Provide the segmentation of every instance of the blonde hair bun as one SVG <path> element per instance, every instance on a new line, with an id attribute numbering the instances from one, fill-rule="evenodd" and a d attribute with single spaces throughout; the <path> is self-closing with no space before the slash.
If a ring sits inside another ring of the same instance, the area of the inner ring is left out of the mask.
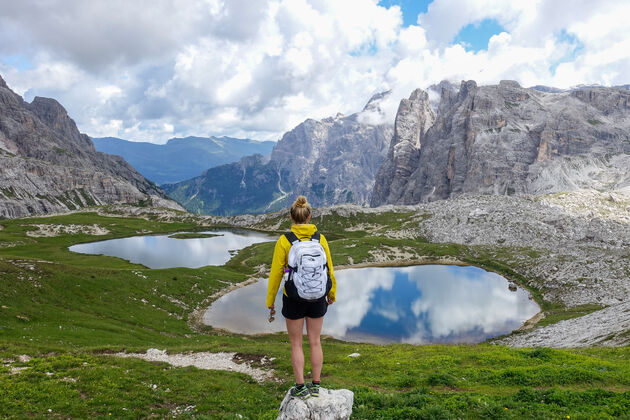
<path id="1" fill-rule="evenodd" d="M 311 208 L 305 196 L 299 195 L 291 207 L 290 210 L 291 217 L 295 223 L 306 223 L 311 215 Z"/>
<path id="2" fill-rule="evenodd" d="M 302 196 L 298 196 L 293 206 L 298 207 L 310 207 L 305 196 L 301 195 Z"/>

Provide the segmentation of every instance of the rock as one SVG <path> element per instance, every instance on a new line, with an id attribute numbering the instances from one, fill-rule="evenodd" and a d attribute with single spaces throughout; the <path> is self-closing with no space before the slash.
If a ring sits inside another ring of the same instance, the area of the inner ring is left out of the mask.
<path id="1" fill-rule="evenodd" d="M 508 282 L 508 289 L 513 292 L 516 292 L 517 290 L 517 285 L 514 283 L 510 282 L 509 284 Z"/>
<path id="2" fill-rule="evenodd" d="M 390 144 L 387 157 L 377 173 L 371 201 L 371 206 L 377 206 L 384 203 L 393 202 L 398 202 L 402 195 L 409 175 L 418 168 L 420 152 L 426 131 L 434 124 L 435 114 L 431 108 L 427 92 L 417 88 L 408 99 L 403 99 L 400 103 L 396 117 L 394 129 L 394 135 Z"/>
<path id="3" fill-rule="evenodd" d="M 360 354 L 358 353 L 352 353 L 347 356 L 350 357 L 355 358 L 360 356 Z"/>
<path id="4" fill-rule="evenodd" d="M 471 218 L 477 218 L 485 216 L 489 215 L 488 214 L 488 212 L 479 208 L 476 208 L 476 209 L 470 212 L 468 216 Z"/>
<path id="5" fill-rule="evenodd" d="M 427 114 L 411 111 L 410 100 L 402 100 L 396 119 L 396 132 L 375 184 L 371 205 L 392 204 L 414 204 L 459 196 L 463 194 L 492 194 L 496 195 L 537 194 L 571 191 L 591 188 L 601 191 L 627 187 L 630 173 L 630 92 L 613 88 L 591 87 L 556 93 L 524 88 L 512 81 L 501 81 L 500 85 L 478 86 L 474 81 L 462 82 L 458 91 L 443 83 L 437 117 L 427 119 Z M 399 126 L 403 121 L 407 127 L 425 126 L 421 142 L 416 141 L 418 130 L 406 130 L 404 137 L 399 135 Z M 617 198 L 611 195 L 609 201 L 616 204 Z"/>
<path id="6" fill-rule="evenodd" d="M 352 392 L 346 389 L 336 390 L 329 390 L 321 387 L 319 397 L 312 397 L 305 400 L 291 397 L 289 390 L 281 404 L 277 420 L 336 420 L 349 419 L 352 413 L 353 400 L 354 396 Z"/>
<path id="7" fill-rule="evenodd" d="M 580 317 L 564 320 L 554 324 L 536 329 L 528 333 L 513 335 L 494 341 L 498 344 L 520 347 L 563 347 L 618 346 L 627 346 L 630 342 L 630 338 L 627 333 L 630 329 L 630 300 Z"/>
<path id="8" fill-rule="evenodd" d="M 74 122 L 61 105 L 53 99 L 37 97 L 29 104 L 16 94 L 2 81 L 0 85 L 0 216 L 10 218 L 39 214 L 64 212 L 94 205 L 121 203 L 141 203 L 150 206 L 155 202 L 168 207 L 182 209 L 179 205 L 166 197 L 163 191 L 138 173 L 120 157 L 97 152 L 89 138 L 79 132 Z"/>

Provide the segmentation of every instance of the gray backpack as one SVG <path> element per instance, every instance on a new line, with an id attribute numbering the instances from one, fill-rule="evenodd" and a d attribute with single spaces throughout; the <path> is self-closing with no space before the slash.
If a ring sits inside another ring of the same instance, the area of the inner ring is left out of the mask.
<path id="1" fill-rule="evenodd" d="M 288 261 L 289 274 L 285 284 L 285 289 L 289 297 L 309 301 L 314 301 L 322 298 L 327 294 L 330 289 L 331 284 L 328 274 L 328 267 L 326 254 L 320 242 L 320 234 L 316 231 L 309 240 L 300 241 L 293 231 L 284 235 L 292 245 L 289 252 Z"/>

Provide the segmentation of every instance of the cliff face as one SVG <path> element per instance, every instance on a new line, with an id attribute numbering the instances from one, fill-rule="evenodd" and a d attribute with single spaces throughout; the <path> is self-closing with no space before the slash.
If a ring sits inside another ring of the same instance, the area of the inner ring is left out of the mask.
<path id="1" fill-rule="evenodd" d="M 511 81 L 503 81 L 498 85 L 478 87 L 474 81 L 463 82 L 458 90 L 443 85 L 437 116 L 415 150 L 408 134 L 401 136 L 406 147 L 400 147 L 401 140 L 395 137 L 376 184 L 371 205 L 376 206 L 387 203 L 412 204 L 457 196 L 465 193 L 484 194 L 538 194 L 592 188 L 600 190 L 627 188 L 630 184 L 630 91 L 614 88 L 584 88 L 566 92 L 544 92 L 534 89 L 526 89 Z M 425 115 L 406 112 L 407 107 L 402 104 L 397 119 L 404 119 L 409 126 L 420 126 L 428 121 Z M 410 159 L 406 157 L 414 152 L 419 157 Z M 418 95 L 414 92 L 416 103 L 420 106 Z"/>
<path id="2" fill-rule="evenodd" d="M 377 171 L 386 155 L 393 131 L 391 124 L 374 124 L 369 121 L 383 118 L 378 103 L 385 94 L 380 94 L 372 98 L 362 112 L 347 116 L 339 115 L 318 121 L 309 118 L 287 133 L 279 140 L 268 159 L 257 157 L 247 157 L 236 163 L 209 169 L 202 176 L 176 184 L 163 185 L 165 191 L 192 212 L 221 215 L 230 215 L 242 213 L 260 213 L 287 208 L 298 195 L 305 194 L 312 205 L 321 206 L 350 202 L 362 204 L 369 203 Z"/>
<path id="3" fill-rule="evenodd" d="M 435 114 L 430 107 L 428 94 L 420 89 L 416 89 L 411 95 L 409 99 L 403 99 L 398 109 L 395 122 L 394 133 L 387 156 L 377 174 L 371 201 L 373 203 L 397 202 L 403 190 L 405 181 L 418 166 L 419 162 L 421 145 L 427 130 L 434 124 Z"/>
<path id="4" fill-rule="evenodd" d="M 275 147 L 271 155 L 270 164 L 279 170 L 282 189 L 291 192 L 289 202 L 300 194 L 305 194 L 314 206 L 322 206 L 348 202 L 367 204 L 370 198 L 376 174 L 385 156 L 392 133 L 391 124 L 373 125 L 362 122 L 360 115 L 354 114 L 347 117 L 339 116 L 318 121 L 309 119 L 285 134 Z"/>
<path id="5" fill-rule="evenodd" d="M 89 138 L 79 132 L 74 122 L 60 104 L 53 99 L 36 97 L 30 105 L 9 89 L 5 82 L 0 77 L 0 217 L 18 217 L 55 212 L 62 212 L 92 205 L 114 203 L 152 203 L 173 207 L 179 207 L 167 198 L 162 191 L 139 174 L 121 158 L 97 152 Z"/>

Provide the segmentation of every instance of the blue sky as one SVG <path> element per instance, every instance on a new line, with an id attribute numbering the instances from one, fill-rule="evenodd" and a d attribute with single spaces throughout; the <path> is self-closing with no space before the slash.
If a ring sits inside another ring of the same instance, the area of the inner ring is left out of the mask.
<path id="1" fill-rule="evenodd" d="M 453 43 L 463 45 L 466 50 L 475 52 L 487 49 L 489 40 L 492 36 L 507 31 L 494 19 L 485 19 L 481 21 L 469 24 L 462 28 L 453 40 Z"/>
<path id="2" fill-rule="evenodd" d="M 417 18 L 418 14 L 427 12 L 429 4 L 432 3 L 432 0 L 381 0 L 379 4 L 385 7 L 390 7 L 396 5 L 400 7 L 403 14 L 403 26 L 417 25 Z"/>
<path id="3" fill-rule="evenodd" d="M 506 29 L 498 23 L 496 19 L 483 19 L 464 26 L 451 41 L 451 44 L 460 44 L 468 51 L 475 51 L 486 50 L 488 47 L 488 42 L 492 36 L 506 31 Z M 385 7 L 400 6 L 403 16 L 403 26 L 418 25 L 418 15 L 427 13 L 432 0 L 381 0 L 378 4 Z"/>

